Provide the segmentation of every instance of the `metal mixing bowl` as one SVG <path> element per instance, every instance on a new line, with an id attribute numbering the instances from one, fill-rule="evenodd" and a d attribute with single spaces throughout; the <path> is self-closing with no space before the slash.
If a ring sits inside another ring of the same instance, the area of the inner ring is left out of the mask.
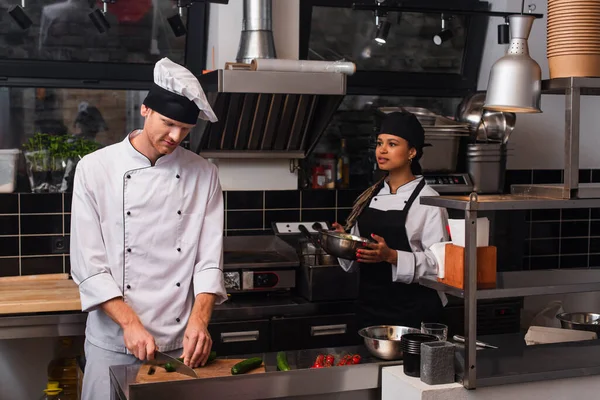
<path id="1" fill-rule="evenodd" d="M 596 332 L 599 338 L 600 336 L 600 314 L 595 313 L 583 312 L 576 312 L 574 313 L 562 313 L 557 315 L 556 318 L 560 320 L 562 328 L 569 329 Z"/>
<path id="2" fill-rule="evenodd" d="M 363 328 L 359 331 L 359 335 L 363 337 L 365 345 L 371 354 L 378 358 L 386 360 L 397 360 L 402 359 L 401 339 L 402 335 L 409 333 L 420 333 L 419 329 L 401 326 L 382 325 Z"/>
<path id="3" fill-rule="evenodd" d="M 341 232 L 320 230 L 320 244 L 325 251 L 329 254 L 343 259 L 356 260 L 356 252 L 358 249 L 365 248 L 365 243 L 372 243 L 373 241 L 369 239 Z"/>

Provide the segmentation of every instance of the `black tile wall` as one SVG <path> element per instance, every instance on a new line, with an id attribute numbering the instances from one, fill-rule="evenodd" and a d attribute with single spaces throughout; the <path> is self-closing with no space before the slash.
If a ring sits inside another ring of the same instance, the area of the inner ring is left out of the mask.
<path id="1" fill-rule="evenodd" d="M 17 276 L 19 275 L 19 257 L 13 258 L 6 258 L 0 259 L 0 277 Z"/>
<path id="2" fill-rule="evenodd" d="M 70 272 L 69 255 L 52 254 L 52 241 L 57 236 L 68 236 L 70 231 L 71 194 L 23 194 L 0 194 L 0 276 L 63 272 Z M 225 235 L 251 235 L 272 234 L 272 222 L 313 221 L 337 222 L 344 224 L 351 211 L 353 203 L 362 190 L 319 190 L 291 191 L 229 191 L 224 193 L 225 215 Z M 577 268 L 588 267 L 600 268 L 600 208 L 597 209 L 535 210 L 525 212 L 524 217 L 528 225 L 524 234 L 523 251 L 523 269 Z M 561 170 L 508 170 L 506 176 L 507 193 L 511 184 L 550 183 L 561 183 L 564 177 Z M 580 170 L 580 183 L 600 182 L 600 170 Z"/>
<path id="3" fill-rule="evenodd" d="M 21 235 L 30 234 L 58 234 L 63 232 L 63 214 L 53 215 L 27 215 L 25 214 L 20 216 L 21 230 Z"/>
<path id="4" fill-rule="evenodd" d="M 560 255 L 560 268 L 578 268 L 587 267 L 588 263 L 588 255 Z"/>
<path id="5" fill-rule="evenodd" d="M 59 255 L 58 256 L 50 257 L 46 256 L 40 257 L 22 258 L 21 263 L 21 275 L 31 275 L 55 273 L 62 273 L 64 269 L 64 261 L 63 256 Z"/>
<path id="6" fill-rule="evenodd" d="M 20 194 L 20 213 L 63 213 L 63 198 L 62 194 Z"/>
<path id="7" fill-rule="evenodd" d="M 301 220 L 303 222 L 316 221 L 320 221 L 333 223 L 336 219 L 336 214 L 335 209 L 325 210 L 320 210 L 302 209 Z"/>
<path id="8" fill-rule="evenodd" d="M 592 179 L 592 170 L 588 169 L 583 169 L 585 170 L 579 170 L 579 182 L 582 183 L 591 183 Z"/>
<path id="9" fill-rule="evenodd" d="M 536 239 L 547 238 L 556 238 L 560 236 L 560 222 L 539 222 L 531 224 L 531 237 Z"/>
<path id="10" fill-rule="evenodd" d="M 19 210 L 18 209 L 18 196 L 11 194 L 0 194 L 0 214 L 17 214 Z"/>
<path id="11" fill-rule="evenodd" d="M 226 208 L 229 210 L 261 210 L 264 208 L 263 205 L 264 191 L 231 191 L 226 193 Z"/>
<path id="12" fill-rule="evenodd" d="M 530 269 L 532 270 L 555 269 L 559 268 L 559 255 L 550 256 L 532 257 L 529 258 Z"/>
<path id="13" fill-rule="evenodd" d="M 526 214 L 526 220 L 529 225 L 529 230 L 524 248 L 525 254 L 523 265 L 525 269 L 575 268 L 600 267 L 600 208 L 594 209 L 533 210 Z M 563 170 L 508 170 L 506 176 L 506 191 L 509 192 L 511 184 L 527 184 L 562 183 L 564 179 Z M 579 179 L 580 183 L 600 182 L 600 170 L 579 170 Z"/>
<path id="14" fill-rule="evenodd" d="M 263 229 L 264 225 L 263 216 L 263 211 L 226 211 L 226 230 L 239 229 Z"/>
<path id="15" fill-rule="evenodd" d="M 279 222 L 295 222 L 300 221 L 300 209 L 293 210 L 265 210 L 265 228 L 268 229 L 272 227 L 272 223 Z"/>
<path id="16" fill-rule="evenodd" d="M 336 192 L 328 190 L 310 190 L 308 191 L 303 191 L 301 194 L 302 203 L 301 204 L 302 208 L 336 208 Z"/>
<path id="17" fill-rule="evenodd" d="M 561 237 L 588 237 L 589 233 L 590 225 L 590 220 L 584 221 L 561 221 L 561 229 L 560 233 Z"/>
<path id="18" fill-rule="evenodd" d="M 301 193 L 298 191 L 265 191 L 265 209 L 300 209 L 300 201 Z"/>
<path id="19" fill-rule="evenodd" d="M 563 181 L 563 170 L 533 170 L 532 181 L 533 184 L 562 183 Z"/>
<path id="20" fill-rule="evenodd" d="M 18 236 L 16 237 L 0 237 L 0 256 L 5 257 L 12 257 L 19 256 L 19 240 Z"/>
<path id="21" fill-rule="evenodd" d="M 19 220 L 18 215 L 9 215 L 7 216 L 0 216 L 0 235 L 18 235 L 19 231 Z"/>

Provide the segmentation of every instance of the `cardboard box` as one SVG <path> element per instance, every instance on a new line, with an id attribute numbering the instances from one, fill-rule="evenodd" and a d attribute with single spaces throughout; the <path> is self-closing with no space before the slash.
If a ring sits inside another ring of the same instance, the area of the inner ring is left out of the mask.
<path id="1" fill-rule="evenodd" d="M 445 278 L 438 278 L 438 281 L 457 288 L 464 289 L 464 276 L 465 254 L 465 248 L 451 244 L 447 244 L 445 250 Z M 497 249 L 495 246 L 477 247 L 477 285 L 478 289 L 491 289 L 496 287 L 497 255 Z"/>

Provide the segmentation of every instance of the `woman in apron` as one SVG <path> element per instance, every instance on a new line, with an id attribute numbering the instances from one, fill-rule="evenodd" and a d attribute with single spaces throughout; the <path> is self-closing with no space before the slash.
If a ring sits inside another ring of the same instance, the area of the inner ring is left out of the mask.
<path id="1" fill-rule="evenodd" d="M 358 267 L 360 275 L 359 306 L 359 322 L 361 327 L 377 325 L 398 325 L 419 328 L 422 322 L 439 322 L 446 299 L 444 295 L 420 285 L 418 281 L 420 276 L 437 274 L 438 265 L 430 249 L 433 244 L 447 240 L 447 214 L 445 209 L 420 204 L 419 196 L 434 196 L 439 195 L 425 183 L 419 163 L 424 148 L 424 130 L 415 115 L 405 112 L 395 112 L 387 115 L 382 124 L 377 140 L 376 156 L 379 168 L 388 174 L 357 198 L 345 227 L 335 222 L 334 226 L 337 231 L 348 231 L 352 234 L 371 238 L 377 242 L 357 251 L 357 261 L 339 259 L 342 268 L 349 272 Z"/>

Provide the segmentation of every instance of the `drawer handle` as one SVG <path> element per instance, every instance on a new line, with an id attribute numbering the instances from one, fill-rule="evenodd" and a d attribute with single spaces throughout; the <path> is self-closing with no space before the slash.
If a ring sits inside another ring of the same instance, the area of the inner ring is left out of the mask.
<path id="1" fill-rule="evenodd" d="M 345 334 L 347 331 L 347 324 L 340 324 L 336 325 L 311 326 L 311 336 L 321 336 L 334 335 Z"/>
<path id="2" fill-rule="evenodd" d="M 245 342 L 250 342 L 259 340 L 259 330 L 254 331 L 230 332 L 221 333 L 221 343 Z"/>

